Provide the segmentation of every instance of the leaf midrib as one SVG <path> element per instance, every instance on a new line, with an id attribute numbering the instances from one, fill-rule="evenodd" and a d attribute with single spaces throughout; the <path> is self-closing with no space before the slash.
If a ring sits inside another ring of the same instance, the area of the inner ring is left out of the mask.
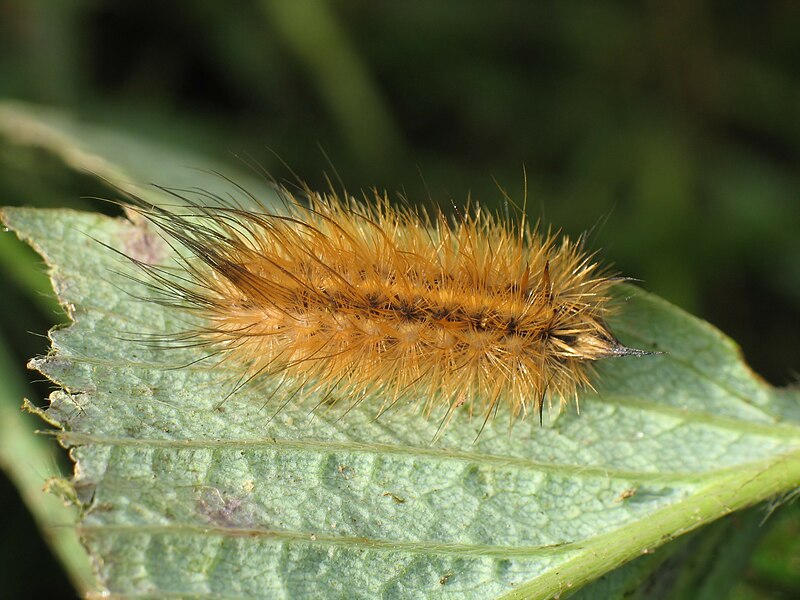
<path id="1" fill-rule="evenodd" d="M 645 552 L 649 552 L 675 538 L 728 514 L 756 504 L 787 488 L 800 485 L 800 449 L 767 460 L 740 466 L 720 478 L 715 478 L 705 487 L 677 502 L 654 512 L 646 517 L 647 527 L 642 527 L 642 521 L 638 520 L 611 531 L 589 539 L 582 546 L 583 552 L 559 566 L 557 570 L 549 570 L 501 597 L 506 599 L 517 598 L 548 598 L 565 589 L 581 587 L 609 569 L 609 565 L 622 564 Z"/>

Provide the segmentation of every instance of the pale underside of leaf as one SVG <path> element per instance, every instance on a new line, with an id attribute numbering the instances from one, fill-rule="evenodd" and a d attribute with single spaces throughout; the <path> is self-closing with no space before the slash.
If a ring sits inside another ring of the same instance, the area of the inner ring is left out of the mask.
<path id="1" fill-rule="evenodd" d="M 167 262 L 171 251 L 154 232 L 122 220 L 69 211 L 5 210 L 5 222 L 34 244 L 51 266 L 55 289 L 76 323 L 51 333 L 53 352 L 33 365 L 64 388 L 52 395 L 48 418 L 58 423 L 77 463 L 75 484 L 86 509 L 79 528 L 108 590 L 128 596 L 243 597 L 385 596 L 390 597 L 546 597 L 578 587 L 635 556 L 708 521 L 796 486 L 800 477 L 800 424 L 790 418 L 796 398 L 776 400 L 776 393 L 747 370 L 732 343 L 715 330 L 636 288 L 626 286 L 611 327 L 625 345 L 664 351 L 665 355 L 603 361 L 598 372 L 597 392 L 582 395 L 579 415 L 573 407 L 540 426 L 535 418 L 513 424 L 501 413 L 475 440 L 482 421 L 458 414 L 444 434 L 432 443 L 439 421 L 399 408 L 374 419 L 379 402 L 367 400 L 345 414 L 343 401 L 327 410 L 314 409 L 320 398 L 297 396 L 286 405 L 271 381 L 248 387 L 219 404 L 235 384 L 237 375 L 196 350 L 169 348 L 135 341 L 138 335 L 182 330 L 186 317 L 140 298 L 148 290 L 121 276 L 133 266 L 97 242 L 128 252 L 143 247 Z"/>

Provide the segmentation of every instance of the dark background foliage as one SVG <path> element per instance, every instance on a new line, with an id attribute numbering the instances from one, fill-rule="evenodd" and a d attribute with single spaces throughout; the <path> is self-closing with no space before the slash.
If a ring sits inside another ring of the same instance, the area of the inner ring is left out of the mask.
<path id="1" fill-rule="evenodd" d="M 374 187 L 403 193 L 411 202 L 462 206 L 469 195 L 486 206 L 503 208 L 498 183 L 521 203 L 526 169 L 529 214 L 574 235 L 592 229 L 591 243 L 624 274 L 641 279 L 642 286 L 710 321 L 739 342 L 754 369 L 776 385 L 794 382 L 800 325 L 800 7 L 793 1 L 715 2 L 710 0 L 551 2 L 449 0 L 437 1 L 192 1 L 0 0 L 0 96 L 60 107 L 85 120 L 198 151 L 240 168 L 242 159 L 259 163 L 280 179 L 292 176 L 282 161 L 314 186 L 323 186 L 332 163 L 349 190 Z M 93 181 L 71 174 L 47 157 L 0 149 L 0 204 L 86 207 L 81 197 L 98 192 Z M 23 510 L 8 509 L 0 549 L 0 586 L 18 595 L 70 593 Z M 797 506 L 770 521 L 772 529 L 735 592 L 739 598 L 800 597 Z M 22 365 L 27 357 L 46 351 L 46 341 L 26 332 L 43 332 L 57 319 L 22 285 L 3 285 L 0 329 Z M 11 484 L 3 482 L 0 497 L 7 506 L 18 502 Z M 45 397 L 46 387 L 29 392 L 33 399 Z"/>

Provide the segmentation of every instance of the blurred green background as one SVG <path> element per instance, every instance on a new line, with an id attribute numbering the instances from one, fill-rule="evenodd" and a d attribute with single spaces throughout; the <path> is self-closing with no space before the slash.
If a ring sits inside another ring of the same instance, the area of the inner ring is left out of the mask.
<path id="1" fill-rule="evenodd" d="M 592 229 L 591 243 L 624 274 L 641 279 L 643 287 L 712 322 L 740 343 L 750 365 L 773 384 L 792 384 L 800 362 L 800 97 L 800 5 L 796 2 L 625 1 L 495 2 L 460 1 L 211 1 L 0 0 L 0 97 L 56 107 L 86 121 L 191 150 L 241 169 L 243 159 L 261 164 L 279 179 L 292 176 L 282 161 L 314 186 L 324 186 L 331 162 L 349 189 L 376 187 L 404 193 L 412 202 L 462 205 L 470 194 L 485 206 L 502 206 L 497 181 L 516 199 L 522 199 L 524 167 L 527 172 L 529 213 L 572 234 Z M 0 240 L 0 324 L 3 386 L 41 405 L 49 386 L 31 387 L 22 366 L 29 357 L 47 351 L 47 340 L 28 332 L 42 333 L 62 318 L 46 295 L 47 283 L 27 266 L 31 254 L 4 234 Z M 10 481 L 0 483 L 4 513 L 0 546 L 0 588 L 4 597 L 72 596 L 70 585 L 54 562 Z M 110 194 L 89 177 L 77 175 L 47 154 L 0 144 L 0 204 L 94 207 L 81 197 Z M 800 512 L 796 503 L 775 515 L 762 530 L 765 536 L 735 592 L 737 598 L 800 598 Z"/>

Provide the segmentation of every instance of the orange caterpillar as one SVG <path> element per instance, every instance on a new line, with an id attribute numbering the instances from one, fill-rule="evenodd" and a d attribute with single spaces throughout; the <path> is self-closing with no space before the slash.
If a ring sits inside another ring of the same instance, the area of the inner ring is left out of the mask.
<path id="1" fill-rule="evenodd" d="M 515 417 L 538 411 L 540 420 L 545 397 L 566 402 L 588 383 L 592 362 L 605 357 L 647 354 L 621 345 L 605 325 L 612 286 L 621 279 L 605 274 L 579 240 L 543 235 L 525 225 L 510 225 L 476 208 L 458 220 L 405 208 L 392 208 L 385 196 L 376 195 L 370 205 L 304 190 L 305 207 L 285 189 L 279 190 L 288 210 L 283 214 L 250 211 L 231 206 L 202 206 L 171 191 L 186 204 L 180 214 L 135 199 L 134 209 L 160 228 L 167 240 L 189 250 L 180 260 L 186 272 L 177 277 L 169 269 L 140 263 L 160 301 L 200 314 L 207 326 L 184 334 L 181 340 L 206 344 L 243 370 L 245 380 L 279 372 L 331 400 L 347 397 L 352 405 L 368 396 L 380 399 L 379 412 L 407 397 L 428 414 L 438 404 L 448 407 L 443 425 L 461 405 L 487 419 L 505 402 Z"/>

